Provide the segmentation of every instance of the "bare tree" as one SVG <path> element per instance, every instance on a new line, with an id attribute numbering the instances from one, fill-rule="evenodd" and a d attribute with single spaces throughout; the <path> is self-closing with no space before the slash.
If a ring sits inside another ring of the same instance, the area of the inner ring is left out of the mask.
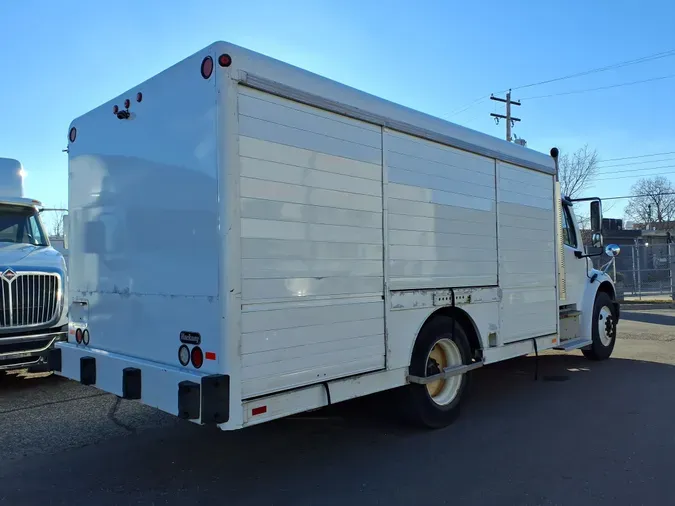
<path id="1" fill-rule="evenodd" d="M 562 154 L 559 159 L 559 177 L 562 194 L 569 197 L 574 197 L 586 189 L 591 182 L 597 171 L 598 157 L 597 150 L 585 146 L 570 154 Z"/>
<path id="2" fill-rule="evenodd" d="M 44 211 L 42 218 L 47 229 L 47 233 L 51 236 L 63 236 L 64 232 L 64 217 L 68 214 L 66 210 L 62 210 L 66 208 L 62 203 L 53 210 L 48 209 Z"/>
<path id="3" fill-rule="evenodd" d="M 637 181 L 631 188 L 631 193 L 637 197 L 631 198 L 625 210 L 626 216 L 640 226 L 655 226 L 660 229 L 671 230 L 675 217 L 675 188 L 669 180 L 661 175 L 650 178 L 643 178 Z"/>

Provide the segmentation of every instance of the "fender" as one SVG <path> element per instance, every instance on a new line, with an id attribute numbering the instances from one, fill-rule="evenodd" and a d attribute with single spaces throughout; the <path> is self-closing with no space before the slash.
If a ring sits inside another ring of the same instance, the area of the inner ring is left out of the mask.
<path id="1" fill-rule="evenodd" d="M 423 322 L 418 328 L 416 338 L 411 344 L 409 351 L 410 358 L 417 338 L 424 327 L 437 315 L 445 315 L 455 318 L 459 324 L 463 327 L 467 335 L 472 352 L 475 357 L 483 353 L 481 352 L 489 347 L 489 343 L 483 340 L 483 336 L 476 320 L 476 309 L 478 305 L 468 306 L 445 306 L 430 312 Z M 497 328 L 498 320 L 488 326 L 492 328 Z M 489 318 L 481 318 L 484 320 L 489 320 Z M 499 314 L 495 312 L 495 317 Z"/>

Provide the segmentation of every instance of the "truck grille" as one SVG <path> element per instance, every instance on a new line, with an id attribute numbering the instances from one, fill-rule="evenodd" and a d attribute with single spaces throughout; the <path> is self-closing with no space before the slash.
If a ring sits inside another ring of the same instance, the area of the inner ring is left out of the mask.
<path id="1" fill-rule="evenodd" d="M 14 273 L 7 270 L 0 280 L 0 329 L 38 326 L 50 323 L 59 316 L 60 302 L 60 278 L 57 274 L 41 273 Z"/>

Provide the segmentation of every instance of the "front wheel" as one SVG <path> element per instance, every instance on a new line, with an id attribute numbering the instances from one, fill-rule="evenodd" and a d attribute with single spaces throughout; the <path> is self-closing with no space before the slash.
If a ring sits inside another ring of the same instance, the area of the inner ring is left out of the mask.
<path id="1" fill-rule="evenodd" d="M 604 360 L 610 357 L 613 351 L 615 345 L 617 332 L 617 320 L 614 302 L 606 292 L 599 292 L 596 296 L 593 312 L 592 331 L 592 344 L 587 349 L 583 349 L 582 352 L 585 357 L 592 360 Z"/>

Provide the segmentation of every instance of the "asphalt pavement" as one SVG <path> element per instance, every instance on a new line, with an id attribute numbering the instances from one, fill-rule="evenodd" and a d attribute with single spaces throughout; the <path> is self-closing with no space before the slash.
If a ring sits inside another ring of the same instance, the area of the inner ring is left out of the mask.
<path id="1" fill-rule="evenodd" d="M 391 411 L 392 395 L 376 395 L 315 412 L 231 433 L 190 424 L 133 402 L 122 401 L 93 389 L 49 375 L 12 375 L 0 381 L 0 505 L 176 505 L 180 504 L 259 505 L 530 505 L 667 504 L 672 502 L 671 484 L 675 462 L 675 401 L 675 310 L 625 312 L 614 357 L 601 364 L 585 360 L 580 354 L 547 353 L 539 357 L 539 379 L 534 381 L 535 357 L 517 359 L 475 371 L 470 398 L 456 424 L 438 431 L 420 431 L 403 426 Z"/>

